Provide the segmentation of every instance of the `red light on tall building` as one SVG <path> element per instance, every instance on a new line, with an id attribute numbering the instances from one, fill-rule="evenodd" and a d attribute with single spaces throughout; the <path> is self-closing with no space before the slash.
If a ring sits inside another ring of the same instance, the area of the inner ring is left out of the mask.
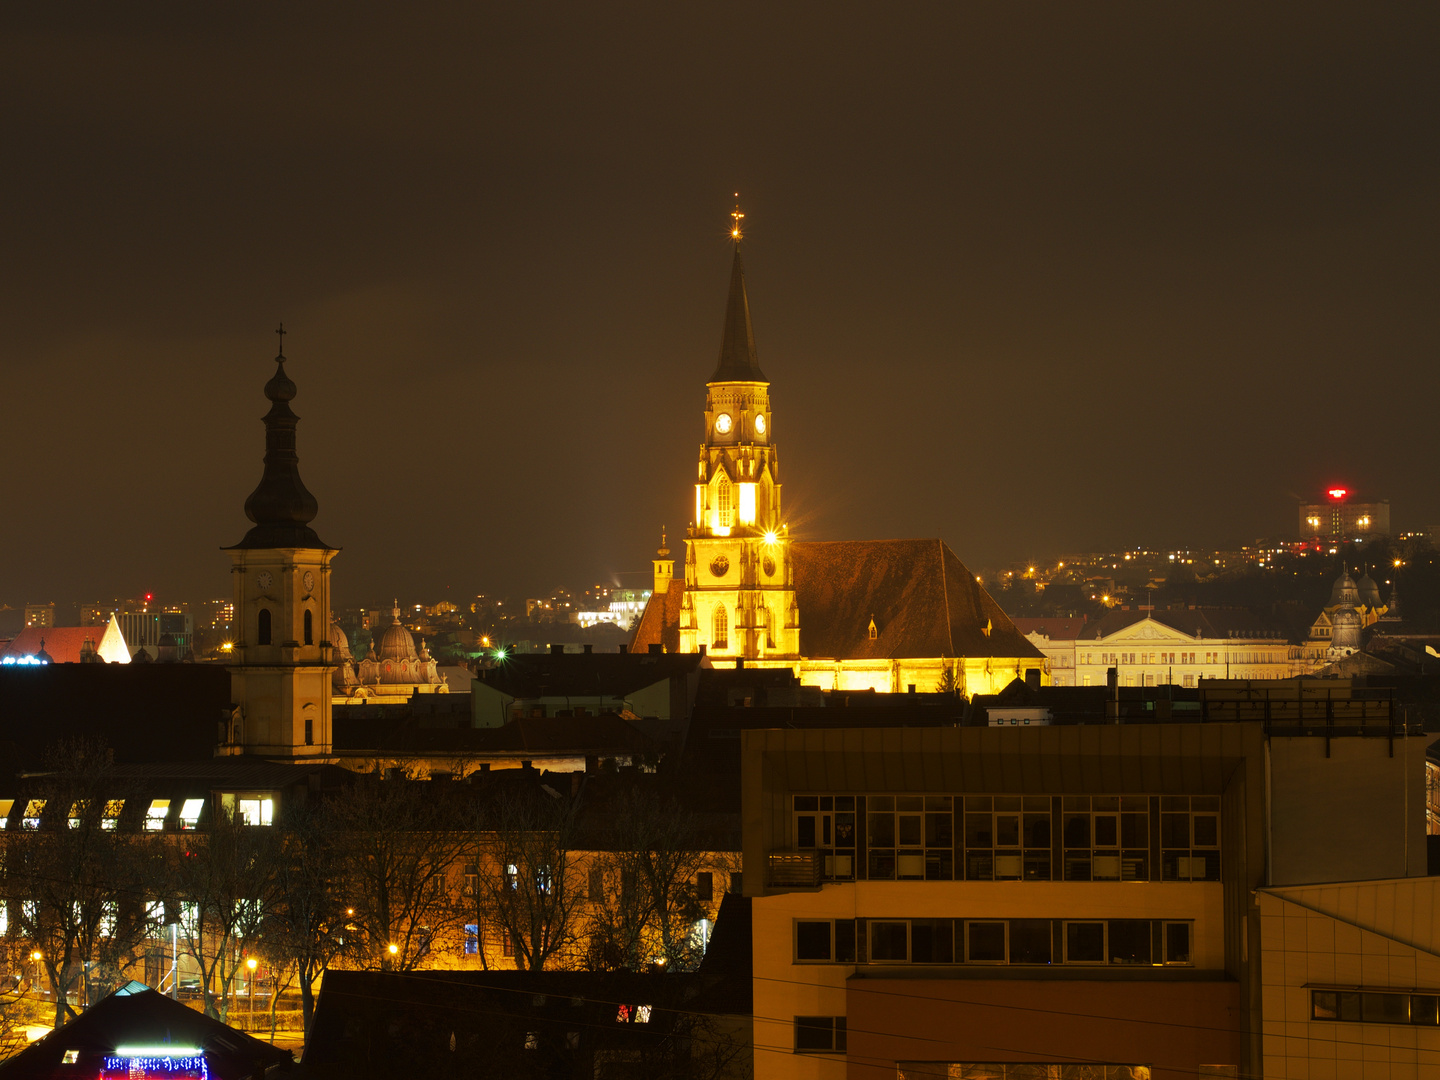
<path id="1" fill-rule="evenodd" d="M 1328 489 L 1327 493 L 1332 500 L 1341 501 L 1349 494 L 1348 489 L 1340 487 L 1336 487 Z"/>

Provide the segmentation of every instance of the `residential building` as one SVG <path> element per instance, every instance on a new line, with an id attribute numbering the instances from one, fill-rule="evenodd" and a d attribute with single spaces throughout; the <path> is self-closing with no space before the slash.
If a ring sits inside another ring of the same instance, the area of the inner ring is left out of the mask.
<path id="1" fill-rule="evenodd" d="M 1373 536 L 1385 536 L 1391 533 L 1389 500 L 1364 502 L 1352 501 L 1353 492 L 1342 486 L 1334 486 L 1326 491 L 1322 500 L 1300 504 L 1298 508 L 1298 523 L 1297 534 L 1301 539 L 1319 543 L 1341 543 L 1354 539 L 1363 539 Z"/>

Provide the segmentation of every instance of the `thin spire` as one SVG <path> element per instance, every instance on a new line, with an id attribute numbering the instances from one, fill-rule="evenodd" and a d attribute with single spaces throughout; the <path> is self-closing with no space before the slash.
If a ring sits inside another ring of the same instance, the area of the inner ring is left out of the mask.
<path id="1" fill-rule="evenodd" d="M 735 249 L 719 361 L 710 382 L 769 382 L 759 367 L 748 304 L 740 246 L 742 235 L 741 222 L 745 215 L 740 211 L 738 203 L 731 216 L 734 223 L 731 234 L 735 244 Z"/>
<path id="2" fill-rule="evenodd" d="M 731 215 L 733 223 L 731 232 L 731 236 L 738 250 L 740 242 L 743 238 L 743 233 L 742 222 L 745 216 L 740 209 L 738 191 L 735 194 L 736 201 L 735 208 Z"/>

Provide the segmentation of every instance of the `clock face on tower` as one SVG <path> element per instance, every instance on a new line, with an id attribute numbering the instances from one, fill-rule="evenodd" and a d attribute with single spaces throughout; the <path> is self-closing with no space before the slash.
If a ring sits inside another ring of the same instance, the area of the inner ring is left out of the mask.
<path id="1" fill-rule="evenodd" d="M 304 589 L 308 592 L 312 592 L 314 588 L 315 579 L 312 572 L 306 571 L 302 578 L 302 582 Z"/>
<path id="2" fill-rule="evenodd" d="M 722 435 L 728 434 L 731 430 L 732 426 L 732 420 L 728 413 L 720 413 L 715 420 L 715 430 Z"/>
<path id="3" fill-rule="evenodd" d="M 757 414 L 754 421 L 756 433 L 762 435 L 765 433 L 767 424 L 763 414 Z"/>
<path id="4" fill-rule="evenodd" d="M 270 572 L 261 570 L 256 577 L 256 582 L 260 589 L 269 589 L 273 582 L 273 578 Z"/>

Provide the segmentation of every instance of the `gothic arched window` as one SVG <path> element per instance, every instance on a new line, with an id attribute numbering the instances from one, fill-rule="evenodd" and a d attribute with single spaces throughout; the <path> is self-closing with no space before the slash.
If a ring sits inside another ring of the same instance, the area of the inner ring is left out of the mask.
<path id="1" fill-rule="evenodd" d="M 313 614 L 311 610 L 307 609 L 303 615 L 303 643 L 308 646 L 314 644 L 313 635 Z"/>
<path id="2" fill-rule="evenodd" d="M 728 478 L 722 473 L 716 485 L 718 520 L 719 526 L 727 528 L 732 526 L 734 513 L 732 484 Z"/>
<path id="3" fill-rule="evenodd" d="M 261 608 L 258 615 L 257 644 L 262 645 L 270 645 L 272 641 L 272 629 L 271 612 L 265 608 Z"/>
<path id="4" fill-rule="evenodd" d="M 763 621 L 763 640 L 765 649 L 775 648 L 773 626 L 773 616 L 771 611 L 767 606 L 762 609 L 763 613 L 762 617 Z"/>
<path id="5" fill-rule="evenodd" d="M 712 640 L 714 648 L 728 648 L 728 612 L 723 604 L 716 607 L 713 617 L 713 631 Z"/>

